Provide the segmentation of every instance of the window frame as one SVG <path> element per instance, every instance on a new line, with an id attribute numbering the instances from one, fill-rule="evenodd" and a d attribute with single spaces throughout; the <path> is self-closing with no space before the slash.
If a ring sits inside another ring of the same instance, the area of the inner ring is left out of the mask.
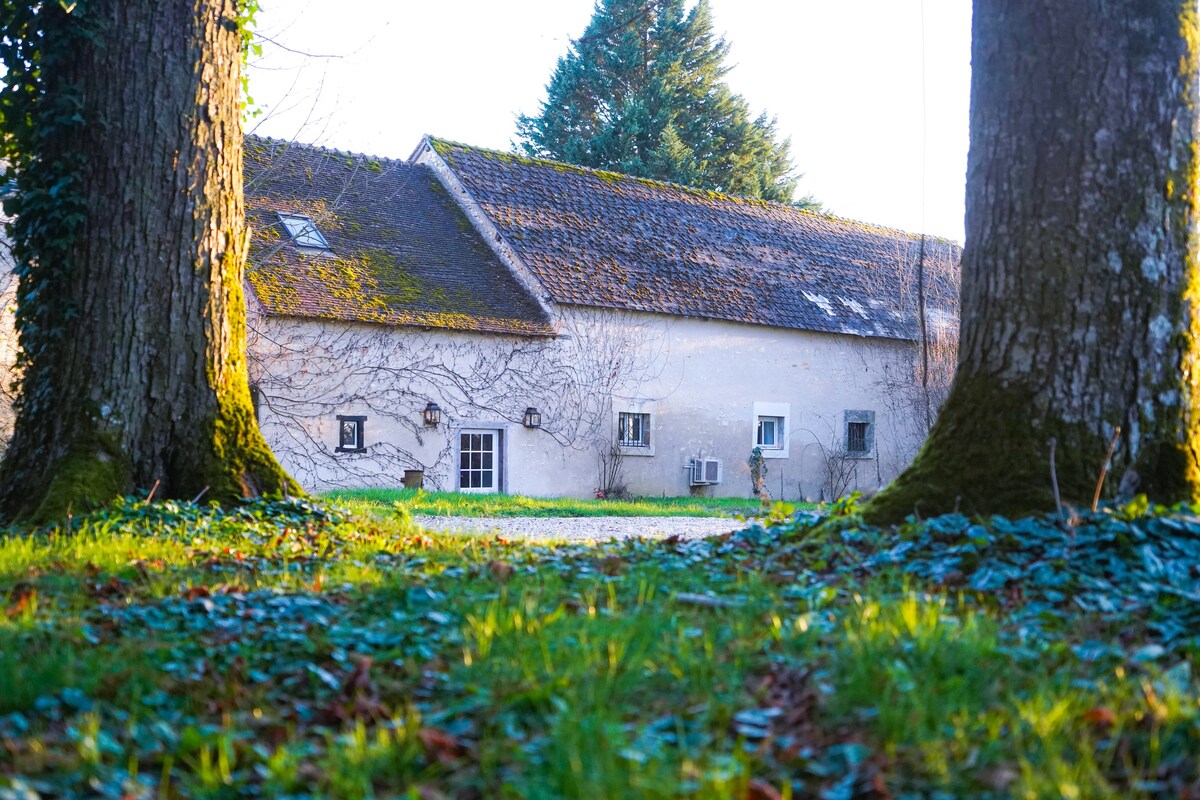
<path id="1" fill-rule="evenodd" d="M 781 416 L 771 415 L 758 415 L 756 421 L 755 446 L 765 451 L 777 451 L 783 449 L 785 418 Z M 763 434 L 764 425 L 770 423 L 772 430 L 772 443 L 765 443 Z"/>
<path id="2" fill-rule="evenodd" d="M 758 448 L 765 459 L 786 459 L 790 457 L 790 448 L 792 417 L 790 403 L 773 401 L 754 401 L 752 404 L 748 437 L 750 449 Z M 761 423 L 764 419 L 774 421 L 774 444 L 765 445 L 760 443 Z"/>
<path id="3" fill-rule="evenodd" d="M 343 453 L 360 453 L 366 451 L 365 438 L 365 423 L 368 418 L 364 415 L 337 415 L 337 438 L 338 444 L 334 452 Z M 355 439 L 354 446 L 347 446 L 345 434 L 347 429 L 347 423 L 351 424 L 355 433 Z"/>
<path id="4" fill-rule="evenodd" d="M 609 412 L 611 441 L 615 450 L 623 456 L 634 458 L 649 458 L 655 456 L 657 439 L 656 427 L 659 423 L 657 401 L 648 398 L 630 397 L 615 397 Z M 632 444 L 623 439 L 622 421 L 631 415 L 636 416 L 640 415 L 642 420 L 642 434 L 645 444 Z"/>
<path id="5" fill-rule="evenodd" d="M 847 422 L 847 452 L 853 455 L 865 453 L 869 452 L 868 443 L 868 435 L 870 424 L 866 422 L 858 421 Z"/>
<path id="6" fill-rule="evenodd" d="M 619 411 L 617 422 L 617 445 L 622 448 L 643 450 L 651 447 L 651 414 L 647 412 L 635 411 Z M 640 435 L 638 439 L 626 439 L 625 434 L 627 421 L 632 422 L 637 421 Z"/>
<path id="7" fill-rule="evenodd" d="M 277 212 L 280 221 L 293 244 L 303 250 L 317 252 L 333 252 L 327 240 L 312 219 L 306 215 L 287 212 Z"/>
<path id="8" fill-rule="evenodd" d="M 843 416 L 843 447 L 847 458 L 859 460 L 871 459 L 876 456 L 875 425 L 875 412 L 868 410 L 845 410 Z M 864 425 L 862 440 L 865 449 L 857 450 L 851 450 L 852 439 L 851 432 L 851 425 Z"/>
<path id="9" fill-rule="evenodd" d="M 507 478 L 505 466 L 505 435 L 508 428 L 472 427 L 457 429 L 454 435 L 454 484 L 457 492 L 472 494 L 492 494 L 507 492 Z M 482 446 L 477 450 L 473 448 L 469 440 L 467 449 L 463 450 L 462 441 L 464 436 L 492 436 L 492 446 L 490 451 L 483 450 Z M 464 472 L 468 474 L 479 474 L 481 478 L 485 472 L 490 473 L 492 482 L 490 487 L 481 485 L 476 487 L 462 485 Z M 464 454 L 469 458 L 476 454 L 480 455 L 480 465 L 476 467 L 471 465 L 463 466 Z M 484 466 L 483 459 L 484 454 L 491 456 L 491 466 Z"/>

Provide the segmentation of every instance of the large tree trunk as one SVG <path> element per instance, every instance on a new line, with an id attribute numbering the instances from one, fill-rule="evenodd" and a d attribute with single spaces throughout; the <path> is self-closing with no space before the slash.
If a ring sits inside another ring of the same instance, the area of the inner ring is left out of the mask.
<path id="1" fill-rule="evenodd" d="M 962 309 L 959 370 L 951 394 L 915 463 L 866 506 L 867 517 L 881 522 L 947 511 L 1021 513 L 1054 509 L 1048 442 L 1054 438 L 1057 479 L 1064 502 L 1089 504 L 1113 432 L 1122 428 L 1109 489 L 1120 480 L 1162 503 L 1195 499 L 1198 487 L 1197 392 L 1196 255 L 1193 236 L 1196 213 L 1197 25 L 1195 0 L 1156 0 L 1134 3 L 1109 0 L 976 0 L 973 19 L 971 137 L 967 181 L 966 240 L 962 269 Z"/>
<path id="2" fill-rule="evenodd" d="M 4 515 L 53 519 L 109 501 L 119 493 L 158 484 L 157 496 L 226 500 L 255 494 L 298 491 L 261 439 L 252 410 L 246 374 L 243 274 L 246 245 L 242 197 L 241 40 L 234 0 L 82 0 L 68 13 L 57 3 L 41 4 L 41 80 L 47 100 L 33 106 L 33 124 L 46 126 L 29 161 L 32 188 L 22 201 L 15 234 L 22 259 L 18 327 L 26 361 L 15 433 L 3 465 L 0 502 Z M 57 249 L 37 234 L 48 208 L 37 203 L 37 183 L 47 184 L 45 170 L 60 171 L 67 203 L 83 215 L 64 245 Z M 62 97 L 73 97 L 81 124 L 68 125 L 55 118 Z"/>

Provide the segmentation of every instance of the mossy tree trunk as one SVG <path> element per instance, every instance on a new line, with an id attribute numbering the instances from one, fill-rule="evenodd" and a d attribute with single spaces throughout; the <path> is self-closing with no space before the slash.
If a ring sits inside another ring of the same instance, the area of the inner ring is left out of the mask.
<path id="1" fill-rule="evenodd" d="M 69 9 L 47 2 L 39 10 L 40 79 L 46 100 L 32 103 L 32 127 L 40 131 L 28 163 L 31 184 L 46 185 L 45 170 L 58 171 L 65 202 L 48 206 L 23 182 L 14 237 L 19 259 L 18 329 L 25 362 L 15 433 L 1 470 L 0 509 L 5 517 L 53 519 L 101 505 L 121 493 L 158 484 L 157 496 L 230 500 L 237 497 L 299 490 L 277 463 L 259 434 L 251 403 L 246 373 L 243 274 L 247 240 L 243 217 L 241 90 L 242 42 L 235 0 L 83 0 Z M 49 220 L 66 202 L 77 212 L 71 234 L 54 246 L 44 235 Z M 78 124 L 64 124 L 61 118 L 62 97 L 72 98 Z"/>
<path id="2" fill-rule="evenodd" d="M 913 512 L 1022 513 L 1054 509 L 1048 441 L 1054 438 L 1057 479 L 1064 503 L 1088 504 L 1115 428 L 1122 428 L 1108 490 L 1119 483 L 1164 503 L 1195 499 L 1198 489 L 1196 262 L 1197 17 L 1194 0 L 1119 3 L 1106 0 L 975 0 L 973 21 L 972 86 L 959 366 L 955 383 L 928 440 L 912 466 L 868 504 L 864 513 L 874 521 L 896 521 Z"/>

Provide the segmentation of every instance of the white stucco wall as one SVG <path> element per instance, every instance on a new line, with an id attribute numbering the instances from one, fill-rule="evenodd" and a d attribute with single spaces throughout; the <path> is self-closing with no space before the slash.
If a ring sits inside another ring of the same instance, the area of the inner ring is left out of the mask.
<path id="1" fill-rule="evenodd" d="M 651 414 L 650 448 L 624 448 L 622 481 L 633 494 L 750 496 L 751 484 L 748 466 L 759 414 L 784 417 L 783 448 L 767 452 L 767 488 L 775 499 L 822 498 L 841 488 L 870 490 L 889 479 L 910 459 L 917 443 L 903 434 L 883 384 L 884 367 L 906 364 L 911 344 L 724 322 L 564 308 L 559 323 L 566 336 L 556 340 L 527 340 L 483 334 L 276 319 L 253 322 L 268 334 L 251 338 L 255 377 L 264 392 L 259 414 L 264 432 L 286 467 L 310 488 L 400 485 L 404 469 L 423 469 L 427 488 L 457 489 L 458 436 L 465 428 L 500 431 L 500 490 L 542 496 L 590 496 L 598 485 L 599 450 L 616 442 L 616 416 L 623 411 Z M 874 412 L 870 457 L 845 459 L 845 411 Z M 365 452 L 337 453 L 337 416 L 365 416 Z M 686 467 L 695 457 L 715 457 L 723 461 L 722 484 L 691 488 Z M 429 400 L 443 408 L 443 423 L 437 428 L 424 427 L 420 413 Z M 527 405 L 541 409 L 545 427 L 527 430 L 520 421 Z M 844 488 L 828 477 L 829 454 L 845 468 Z"/>
<path id="2" fill-rule="evenodd" d="M 599 452 L 615 444 L 620 411 L 650 414 L 650 447 L 625 449 L 620 480 L 634 495 L 751 495 L 749 465 L 758 415 L 785 417 L 783 448 L 767 452 L 766 488 L 775 499 L 826 498 L 840 490 L 869 490 L 892 478 L 911 458 L 920 441 L 895 394 L 895 377 L 910 375 L 911 344 L 724 322 L 576 308 L 560 310 L 562 337 L 552 340 L 278 318 L 264 319 L 251 300 L 251 377 L 259 388 L 259 417 L 265 436 L 285 467 L 308 489 L 400 486 L 406 469 L 423 470 L 427 489 L 456 489 L 459 433 L 470 428 L 499 431 L 498 483 L 501 491 L 541 496 L 591 496 L 599 486 Z M 872 411 L 874 447 L 868 458 L 844 459 L 845 411 Z M 10 312 L 14 287 L 10 271 L 0 269 L 0 372 L 10 381 L 14 354 Z M 337 416 L 366 416 L 363 452 L 338 452 Z M 724 479 L 718 486 L 691 487 L 686 466 L 697 456 L 721 459 Z M 421 413 L 429 400 L 442 407 L 442 425 L 425 427 Z M 543 414 L 542 429 L 526 429 L 521 420 L 527 406 L 536 406 Z M 829 479 L 829 454 L 846 468 L 843 483 Z M 0 440 L 11 420 L 9 403 L 0 403 Z"/>
<path id="3" fill-rule="evenodd" d="M 636 494 L 684 495 L 690 491 L 687 465 L 696 457 L 716 457 L 723 462 L 723 484 L 699 490 L 722 496 L 751 496 L 749 458 L 755 444 L 759 416 L 784 418 L 783 433 L 779 449 L 763 448 L 767 468 L 766 487 L 775 499 L 819 498 L 830 495 L 826 458 L 841 459 L 850 475 L 848 489 L 872 489 L 889 479 L 913 456 L 913 444 L 892 433 L 894 421 L 882 384 L 883 365 L 904 363 L 912 347 L 903 343 L 705 320 L 677 319 L 668 328 L 670 358 L 662 375 L 642 388 L 641 396 L 655 399 L 652 426 L 653 456 L 625 458 L 625 472 L 629 489 Z M 845 411 L 874 411 L 874 446 L 866 458 L 845 457 Z M 626 409 L 624 397 L 614 401 L 614 414 Z"/>
<path id="4" fill-rule="evenodd" d="M 767 452 L 766 488 L 775 499 L 827 498 L 844 490 L 870 490 L 894 476 L 910 460 L 920 442 L 912 403 L 897 397 L 897 382 L 912 381 L 911 343 L 754 326 L 736 323 L 579 308 L 559 308 L 557 324 L 562 336 L 552 340 L 311 320 L 265 318 L 249 293 L 251 376 L 259 388 L 259 417 L 265 436 L 286 468 L 308 489 L 400 486 L 406 469 L 424 470 L 426 488 L 456 489 L 459 433 L 466 429 L 498 430 L 501 441 L 498 482 L 502 491 L 542 496 L 590 496 L 599 486 L 599 452 L 615 444 L 620 411 L 650 414 L 650 447 L 625 449 L 620 480 L 633 494 L 750 496 L 749 465 L 758 415 L 785 417 L 783 448 Z M 9 384 L 15 353 L 11 308 L 16 284 L 10 269 L 0 269 L 0 371 Z M 873 448 L 867 458 L 845 459 L 846 411 L 873 412 Z M 338 452 L 337 416 L 366 416 L 364 452 Z M 724 466 L 722 483 L 692 488 L 686 466 L 696 457 L 718 458 Z M 443 423 L 434 429 L 423 425 L 422 411 L 429 400 L 443 408 Z M 527 406 L 536 406 L 544 415 L 542 429 L 525 428 L 521 419 Z M 0 395 L 0 445 L 11 422 L 11 404 Z M 840 477 L 830 480 L 830 454 L 836 467 Z"/>

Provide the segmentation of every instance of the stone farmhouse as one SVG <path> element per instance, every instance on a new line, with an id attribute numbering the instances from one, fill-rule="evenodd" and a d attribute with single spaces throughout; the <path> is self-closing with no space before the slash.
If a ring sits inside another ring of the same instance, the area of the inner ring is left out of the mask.
<path id="1" fill-rule="evenodd" d="M 284 465 L 308 488 L 415 485 L 448 490 L 577 496 L 626 489 L 634 494 L 748 496 L 752 489 L 751 457 L 758 449 L 761 483 L 775 499 L 828 498 L 885 483 L 913 457 L 953 366 L 958 245 L 775 204 L 491 151 L 426 137 L 406 162 L 251 137 L 246 146 L 246 204 L 253 235 L 248 271 L 251 375 L 261 427 Z M 923 380 L 917 273 L 918 257 L 925 273 L 926 341 L 932 345 L 932 379 Z"/>

